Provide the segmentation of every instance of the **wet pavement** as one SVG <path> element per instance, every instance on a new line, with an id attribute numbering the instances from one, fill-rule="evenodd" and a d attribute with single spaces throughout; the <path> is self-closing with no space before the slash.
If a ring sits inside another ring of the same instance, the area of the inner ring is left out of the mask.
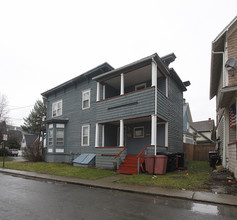
<path id="1" fill-rule="evenodd" d="M 184 199 L 193 201 L 206 202 L 216 204 L 222 204 L 236 206 L 237 208 L 237 196 L 230 195 L 226 194 L 219 194 L 207 192 L 198 192 L 182 190 L 170 189 L 163 188 L 155 186 L 146 186 L 127 184 L 122 184 L 115 182 L 124 176 L 122 175 L 117 175 L 96 180 L 90 180 L 75 178 L 64 177 L 45 174 L 36 173 L 32 172 L 22 171 L 8 169 L 4 169 L 0 168 L 0 172 L 3 173 L 30 178 L 60 182 L 81 185 L 86 186 L 106 189 L 115 190 L 126 192 L 131 192 L 139 194 L 160 196 L 173 198 Z"/>
<path id="2" fill-rule="evenodd" d="M 236 219 L 237 213 L 237 207 L 228 205 L 210 204 L 179 199 L 168 198 L 151 195 L 123 192 L 116 190 L 112 190 L 68 184 L 62 182 L 46 181 L 41 181 L 12 176 L 0 173 L 0 219 L 9 219 L 13 220 L 24 219 L 59 219 L 57 220 L 66 219 L 68 220 L 73 219 Z"/>

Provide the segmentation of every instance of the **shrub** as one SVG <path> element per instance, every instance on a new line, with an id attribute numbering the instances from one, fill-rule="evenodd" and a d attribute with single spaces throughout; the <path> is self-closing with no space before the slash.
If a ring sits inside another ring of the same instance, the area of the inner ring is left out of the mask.
<path id="1" fill-rule="evenodd" d="M 0 152 L 0 156 L 3 156 L 3 153 L 4 151 L 1 147 Z M 9 153 L 7 149 L 5 149 L 5 156 L 8 156 Z"/>
<path id="2" fill-rule="evenodd" d="M 25 158 L 29 161 L 34 162 L 42 161 L 43 157 L 42 159 L 42 149 L 41 142 L 37 140 L 38 141 L 36 141 L 30 145 L 25 147 L 23 150 L 23 154 L 24 158 Z"/>

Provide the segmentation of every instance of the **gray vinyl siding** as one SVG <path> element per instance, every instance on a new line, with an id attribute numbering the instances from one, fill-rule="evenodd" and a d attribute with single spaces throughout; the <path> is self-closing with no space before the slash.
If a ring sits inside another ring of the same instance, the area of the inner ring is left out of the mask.
<path id="1" fill-rule="evenodd" d="M 62 116 L 56 117 L 54 118 L 68 118 L 69 120 L 65 127 L 64 153 L 64 155 L 78 154 L 85 153 L 95 153 L 95 115 L 96 93 L 96 81 L 85 81 L 80 83 L 77 87 L 73 86 L 65 90 L 60 91 L 55 94 L 48 97 L 47 120 L 50 120 L 52 117 L 52 103 L 58 100 L 62 99 Z M 83 124 L 90 124 L 90 135 L 89 146 L 81 146 L 81 132 Z M 90 88 L 90 108 L 88 109 L 82 110 L 82 91 Z M 59 160 L 65 161 L 65 157 L 64 159 L 61 155 L 57 161 L 62 162 Z M 51 160 L 52 156 L 48 157 L 45 159 Z M 53 146 L 53 150 L 54 149 L 59 147 Z M 51 155 L 50 153 L 47 154 Z"/>
<path id="2" fill-rule="evenodd" d="M 117 158 L 116 160 L 115 157 L 119 152 L 123 150 L 123 148 L 121 147 L 108 148 L 104 147 L 106 148 L 96 148 L 96 167 L 99 168 L 116 169 L 117 162 Z M 120 163 L 124 160 L 127 154 L 126 150 L 122 152 L 119 158 Z"/>
<path id="3" fill-rule="evenodd" d="M 157 109 L 158 117 L 159 117 L 164 120 L 167 121 L 168 119 L 168 110 L 169 102 L 170 102 L 168 98 L 160 91 L 158 89 L 157 94 L 157 99 L 158 97 L 157 105 Z"/>
<path id="4" fill-rule="evenodd" d="M 127 118 L 132 118 L 142 116 L 150 115 L 154 113 L 154 88 L 147 88 L 149 89 L 142 90 L 127 94 L 117 97 L 101 101 L 96 103 L 96 116 L 97 122 L 101 122 L 114 121 Z"/>
<path id="5" fill-rule="evenodd" d="M 183 152 L 183 93 L 172 79 L 169 79 L 169 86 L 168 84 L 169 91 L 169 100 L 167 108 L 168 126 L 168 151 L 171 152 Z"/>

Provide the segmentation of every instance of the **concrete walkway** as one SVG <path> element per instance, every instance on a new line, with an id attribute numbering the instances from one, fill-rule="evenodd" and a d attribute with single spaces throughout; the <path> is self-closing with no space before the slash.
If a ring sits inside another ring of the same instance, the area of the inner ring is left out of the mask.
<path id="1" fill-rule="evenodd" d="M 65 182 L 65 183 L 82 185 L 86 186 L 95 187 L 114 190 L 118 190 L 128 192 L 157 196 L 170 197 L 174 198 L 190 200 L 195 201 L 212 203 L 228 205 L 237 206 L 237 196 L 235 196 L 224 194 L 218 194 L 207 192 L 197 192 L 191 191 L 170 189 L 162 188 L 155 186 L 145 186 L 128 184 L 124 184 L 116 183 L 117 180 L 121 179 L 124 175 L 117 175 L 109 177 L 102 178 L 97 180 L 91 180 L 75 178 L 57 176 L 46 174 L 41 174 L 33 172 L 22 171 L 7 169 L 0 168 L 0 172 L 3 173 L 12 175 L 17 176 L 21 176 L 29 178 L 45 180 L 52 181 Z"/>

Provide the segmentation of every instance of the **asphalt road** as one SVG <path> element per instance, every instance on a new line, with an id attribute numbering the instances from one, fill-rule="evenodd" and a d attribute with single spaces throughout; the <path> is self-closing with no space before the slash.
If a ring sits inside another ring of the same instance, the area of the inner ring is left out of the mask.
<path id="1" fill-rule="evenodd" d="M 73 219 L 137 219 L 188 219 L 236 219 L 237 213 L 237 207 L 199 203 L 188 201 L 129 193 L 110 190 L 105 190 L 97 188 L 92 188 L 75 185 L 50 182 L 44 182 L 36 180 L 26 179 L 3 174 L 0 174 L 0 220 L 11 219 L 11 220 L 20 219 L 50 219 L 59 220 L 64 219 L 68 220 Z"/>

